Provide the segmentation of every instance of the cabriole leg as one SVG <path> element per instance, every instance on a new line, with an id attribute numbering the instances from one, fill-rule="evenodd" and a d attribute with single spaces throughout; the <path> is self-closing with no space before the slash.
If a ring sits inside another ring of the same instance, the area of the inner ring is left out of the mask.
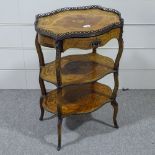
<path id="1" fill-rule="evenodd" d="M 61 137 L 62 123 L 62 118 L 60 118 L 58 117 L 57 132 L 58 130 L 58 143 L 57 150 L 59 151 L 61 148 Z"/>
<path id="2" fill-rule="evenodd" d="M 41 92 L 43 96 L 46 95 L 46 90 L 45 85 L 43 80 L 39 77 L 39 82 L 41 90 Z"/>
<path id="3" fill-rule="evenodd" d="M 40 45 L 38 41 L 38 34 L 36 35 L 35 44 L 36 48 L 39 60 L 40 68 L 40 72 L 41 70 L 41 66 L 44 66 L 45 65 L 43 53 Z M 46 95 L 46 90 L 44 82 L 41 78 L 40 76 L 39 78 L 39 82 L 42 94 L 42 95 Z"/>
<path id="4" fill-rule="evenodd" d="M 40 100 L 40 106 L 41 114 L 39 120 L 42 121 L 43 121 L 44 111 L 44 109 L 42 105 L 43 101 L 43 97 L 41 97 Z"/>
<path id="5" fill-rule="evenodd" d="M 117 119 L 118 107 L 118 103 L 116 102 L 116 98 L 119 86 L 119 76 L 118 78 L 119 74 L 118 72 L 119 66 L 119 62 L 123 52 L 123 40 L 122 36 L 123 32 L 123 26 L 121 29 L 120 36 L 118 40 L 119 48 L 118 54 L 117 54 L 114 66 L 114 70 L 115 68 L 116 72 L 114 72 L 114 84 L 115 82 L 114 88 L 111 99 L 112 99 L 111 105 L 112 104 L 114 110 L 113 117 L 114 126 L 115 128 L 119 128 L 117 122 L 116 117 Z"/>
<path id="6" fill-rule="evenodd" d="M 40 98 L 40 106 L 41 114 L 39 120 L 42 121 L 43 121 L 44 113 L 44 109 L 42 105 L 43 101 L 43 96 L 47 95 L 46 94 L 46 91 L 44 83 L 44 82 L 39 76 L 39 82 L 42 94 L 42 96 Z"/>
<path id="7" fill-rule="evenodd" d="M 62 96 L 62 91 L 61 84 L 62 86 L 61 71 L 60 73 L 61 69 L 61 53 L 63 50 L 63 41 L 59 41 L 61 40 L 57 41 L 56 41 L 55 45 L 56 43 L 56 75 L 58 87 L 57 88 L 57 96 L 58 94 L 57 98 L 59 95 Z M 57 126 L 58 138 L 58 143 L 57 150 L 59 151 L 61 148 L 61 137 L 62 121 L 62 108 L 61 101 L 59 102 L 58 100 L 57 106 L 58 122 Z"/>
<path id="8" fill-rule="evenodd" d="M 113 115 L 113 120 L 114 126 L 115 128 L 119 128 L 118 124 L 117 123 L 117 119 L 116 121 L 118 110 L 118 104 L 116 100 L 116 98 L 119 86 L 118 71 L 114 73 L 114 80 L 115 84 L 112 96 L 112 100 L 111 105 L 112 105 L 114 110 Z"/>
<path id="9" fill-rule="evenodd" d="M 46 89 L 44 83 L 44 82 L 39 76 L 39 82 L 41 90 L 42 96 L 41 98 L 40 96 L 40 106 L 41 114 L 39 120 L 42 121 L 43 121 L 44 113 L 44 109 L 42 105 L 43 101 L 43 96 L 47 95 L 46 94 Z"/>
<path id="10" fill-rule="evenodd" d="M 39 119 L 42 121 L 43 119 L 44 113 L 44 109 L 42 105 L 43 100 L 43 96 L 47 95 L 46 94 L 46 90 L 44 82 L 41 78 L 40 76 L 39 78 L 39 82 L 41 90 L 42 96 L 40 99 L 40 104 L 41 114 Z M 35 44 L 39 60 L 40 68 L 40 73 L 41 71 L 41 66 L 44 66 L 45 65 L 44 60 L 44 58 L 41 47 L 38 41 L 38 34 L 36 35 Z"/>
<path id="11" fill-rule="evenodd" d="M 118 108 L 118 104 L 116 100 L 115 100 L 111 102 L 111 106 L 112 105 L 114 110 L 113 115 L 113 120 L 114 126 L 115 128 L 119 128 L 118 124 L 117 123 L 117 118 Z"/>

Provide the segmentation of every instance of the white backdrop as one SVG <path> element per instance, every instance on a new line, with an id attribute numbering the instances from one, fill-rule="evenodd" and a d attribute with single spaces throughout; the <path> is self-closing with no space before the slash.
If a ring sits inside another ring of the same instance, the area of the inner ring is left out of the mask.
<path id="1" fill-rule="evenodd" d="M 120 88 L 143 89 L 155 89 L 155 20 L 155 0 L 84 0 L 56 0 L 58 1 L 50 0 L 0 0 L 0 61 L 0 89 L 34 89 L 39 88 L 38 81 L 38 61 L 37 56 L 34 45 L 35 33 L 33 24 L 35 19 L 35 15 L 39 13 L 43 13 L 59 8 L 64 7 L 75 6 L 92 5 L 94 4 L 112 8 L 119 10 L 125 20 L 124 35 L 125 47 L 123 56 L 120 65 Z M 115 39 L 106 45 L 106 48 L 99 48 L 99 53 L 113 57 L 115 57 L 117 45 Z M 45 58 L 48 61 L 54 60 L 55 56 L 54 50 L 48 49 L 44 49 Z M 113 86 L 112 76 L 109 76 L 100 82 L 105 82 Z M 86 51 L 79 50 L 75 50 L 71 49 L 64 54 L 79 53 Z M 47 86 L 49 87 L 52 85 L 48 84 Z"/>

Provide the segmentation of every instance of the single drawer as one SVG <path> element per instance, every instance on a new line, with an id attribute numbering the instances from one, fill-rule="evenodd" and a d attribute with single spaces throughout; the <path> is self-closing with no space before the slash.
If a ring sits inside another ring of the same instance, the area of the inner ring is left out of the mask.
<path id="1" fill-rule="evenodd" d="M 113 29 L 110 31 L 101 35 L 95 37 L 85 38 L 75 38 L 65 39 L 63 43 L 63 49 L 66 50 L 70 48 L 75 48 L 86 49 L 90 49 L 99 47 L 103 46 L 109 41 L 114 38 L 118 39 L 120 35 L 120 28 L 116 28 L 118 29 Z"/>
<path id="2" fill-rule="evenodd" d="M 110 31 L 101 35 L 95 37 L 83 38 L 75 38 L 65 39 L 63 42 L 63 49 L 64 51 L 70 48 L 88 49 L 90 49 L 95 48 L 103 46 L 109 41 L 114 38 L 118 39 L 121 31 L 120 32 L 120 28 L 115 28 L 117 29 L 113 29 Z M 39 43 L 43 46 L 55 48 L 55 42 L 52 38 L 40 35 L 38 35 L 38 39 Z"/>

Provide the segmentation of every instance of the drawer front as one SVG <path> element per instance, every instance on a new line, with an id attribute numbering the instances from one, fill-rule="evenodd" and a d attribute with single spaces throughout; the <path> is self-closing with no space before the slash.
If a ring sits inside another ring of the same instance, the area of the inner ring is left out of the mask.
<path id="1" fill-rule="evenodd" d="M 88 49 L 90 49 L 95 48 L 103 46 L 109 41 L 114 38 L 118 39 L 120 34 L 120 28 L 116 28 L 118 29 L 114 29 L 102 35 L 96 37 L 84 38 L 75 38 L 65 39 L 63 42 L 63 47 L 64 51 L 70 48 Z M 43 46 L 55 48 L 55 41 L 49 37 L 44 36 L 40 35 L 38 35 L 38 39 L 39 43 Z"/>
<path id="2" fill-rule="evenodd" d="M 114 38 L 118 39 L 120 34 L 120 29 L 118 28 L 116 29 L 114 29 L 102 35 L 96 37 L 84 38 L 73 38 L 64 40 L 63 45 L 64 51 L 70 48 L 75 48 L 86 49 L 90 49 L 99 47 L 103 46 L 109 41 Z"/>

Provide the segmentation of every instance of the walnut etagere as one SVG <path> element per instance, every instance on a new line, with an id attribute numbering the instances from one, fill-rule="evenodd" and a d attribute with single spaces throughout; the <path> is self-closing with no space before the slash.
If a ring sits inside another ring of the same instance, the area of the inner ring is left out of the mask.
<path id="1" fill-rule="evenodd" d="M 45 14 L 40 14 L 36 16 L 35 28 L 37 33 L 35 42 L 40 64 L 40 74 L 39 79 L 42 95 L 40 99 L 40 103 L 41 113 L 40 120 L 43 120 L 44 110 L 52 113 L 58 117 L 58 145 L 57 150 L 60 150 L 61 146 L 61 127 L 63 118 L 75 114 L 81 114 L 93 112 L 107 103 L 111 103 L 114 109 L 113 120 L 115 129 L 119 127 L 116 120 L 118 109 L 118 103 L 116 102 L 116 98 L 119 85 L 118 73 L 119 63 L 123 50 L 123 41 L 122 37 L 123 29 L 123 19 L 118 11 L 111 9 L 104 8 L 100 6 L 86 6 L 84 7 L 76 7 L 59 9 Z M 113 38 L 118 40 L 119 47 L 117 55 L 115 60 L 97 53 L 97 48 L 103 46 Z M 56 60 L 47 64 L 45 64 L 41 46 L 44 46 L 56 49 Z M 88 49 L 92 49 L 92 53 L 77 55 L 71 55 L 60 58 L 62 53 L 66 51 L 71 48 Z M 109 86 L 97 82 L 96 81 L 113 72 L 115 83 L 113 91 Z M 57 86 L 57 89 L 47 92 L 43 81 L 47 81 Z"/>

